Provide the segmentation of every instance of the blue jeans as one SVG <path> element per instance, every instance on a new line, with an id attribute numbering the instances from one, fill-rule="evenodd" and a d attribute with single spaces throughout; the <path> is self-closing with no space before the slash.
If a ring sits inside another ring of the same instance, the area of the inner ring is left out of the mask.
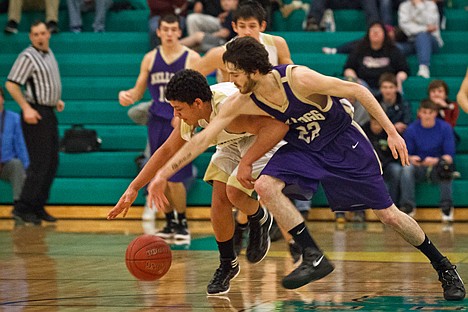
<path id="1" fill-rule="evenodd" d="M 379 16 L 377 4 L 377 0 L 361 0 L 357 1 L 341 0 L 313 0 L 310 4 L 310 8 L 308 14 L 308 18 L 314 18 L 317 23 L 321 23 L 320 22 L 326 9 L 329 8 L 333 10 L 350 9 L 362 9 L 366 15 L 366 19 L 367 25 L 369 25 L 376 21 L 380 21 Z"/>
<path id="2" fill-rule="evenodd" d="M 408 166 L 402 167 L 402 173 L 400 185 L 400 190 L 401 196 L 400 205 L 409 205 L 412 207 L 416 207 L 415 196 L 415 186 L 416 182 L 422 182 L 427 181 L 427 176 L 429 167 L 423 166 L 417 166 L 412 165 Z M 452 180 L 438 180 L 435 179 L 430 182 L 437 183 L 439 187 L 440 193 L 440 200 L 439 205 L 440 207 L 449 206 L 453 206 L 452 193 Z"/>
<path id="3" fill-rule="evenodd" d="M 434 53 L 438 52 L 439 46 L 435 37 L 428 32 L 421 32 L 414 37 L 414 40 L 405 42 L 397 42 L 397 47 L 401 50 L 404 55 L 408 55 L 416 53 L 417 55 L 419 65 L 423 65 L 430 66 L 431 56 Z"/>
<path id="4" fill-rule="evenodd" d="M 93 26 L 94 32 L 100 32 L 105 30 L 105 26 L 106 16 L 108 10 L 112 4 L 112 0 L 96 0 L 93 2 L 86 2 L 83 0 L 67 0 L 68 11 L 69 15 L 69 22 L 70 28 L 82 28 L 82 21 L 81 12 L 87 12 L 95 10 L 95 16 Z"/>
<path id="5" fill-rule="evenodd" d="M 403 168 L 400 163 L 396 162 L 391 162 L 383 168 L 383 177 L 386 184 L 391 197 L 393 201 L 396 205 L 399 205 L 400 193 L 400 182 Z"/>

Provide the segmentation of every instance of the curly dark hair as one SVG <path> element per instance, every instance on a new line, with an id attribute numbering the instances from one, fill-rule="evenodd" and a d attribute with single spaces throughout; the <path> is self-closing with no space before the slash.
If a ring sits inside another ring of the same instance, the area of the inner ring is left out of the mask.
<path id="1" fill-rule="evenodd" d="M 206 79 L 202 74 L 197 71 L 186 69 L 178 72 L 174 75 L 168 83 L 166 87 L 166 91 L 165 96 L 168 101 L 172 100 L 187 103 L 191 106 L 195 101 L 195 99 L 199 98 L 204 102 L 211 101 L 212 97 L 212 93 L 208 83 Z"/>
<path id="2" fill-rule="evenodd" d="M 253 73 L 258 70 L 262 74 L 266 74 L 271 71 L 272 67 L 271 63 L 269 61 L 268 53 L 263 45 L 255 39 L 251 37 L 245 37 L 241 38 L 237 38 L 226 45 L 226 51 L 223 55 L 223 61 L 224 63 L 228 62 L 234 64 L 235 68 L 245 71 L 247 73 Z"/>

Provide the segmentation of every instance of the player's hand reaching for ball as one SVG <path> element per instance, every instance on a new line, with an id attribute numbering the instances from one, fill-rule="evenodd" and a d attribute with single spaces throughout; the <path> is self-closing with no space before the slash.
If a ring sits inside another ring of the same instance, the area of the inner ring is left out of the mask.
<path id="1" fill-rule="evenodd" d="M 164 209 L 169 206 L 169 202 L 166 196 L 165 197 L 165 192 L 167 185 L 167 179 L 163 178 L 162 178 L 157 174 L 150 183 L 147 188 L 148 194 L 148 198 L 154 205 L 160 209 L 166 210 Z"/>
<path id="2" fill-rule="evenodd" d="M 128 211 L 131 206 L 137 197 L 138 195 L 138 191 L 132 188 L 128 188 L 125 192 L 121 197 L 119 201 L 112 210 L 108 212 L 107 219 L 109 220 L 114 219 L 123 212 L 123 217 L 126 217 Z"/>

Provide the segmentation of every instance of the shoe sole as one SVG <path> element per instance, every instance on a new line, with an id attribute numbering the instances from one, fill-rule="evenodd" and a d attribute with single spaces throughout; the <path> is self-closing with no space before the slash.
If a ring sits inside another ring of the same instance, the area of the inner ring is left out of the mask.
<path id="1" fill-rule="evenodd" d="M 269 250 L 271 245 L 271 241 L 270 236 L 268 238 L 268 242 L 266 251 L 262 257 L 262 258 L 257 261 L 251 261 L 247 256 L 247 259 L 250 263 L 255 264 L 256 264 L 262 261 L 266 256 Z M 270 230 L 273 223 L 273 217 L 270 213 L 270 223 L 268 229 L 268 234 Z M 268 211 L 267 213 L 269 213 Z"/>
<path id="2" fill-rule="evenodd" d="M 189 235 L 175 234 L 174 237 L 174 239 L 179 240 L 190 240 L 191 238 L 190 233 Z"/>
<path id="3" fill-rule="evenodd" d="M 289 289 L 296 289 L 312 282 L 323 278 L 330 274 L 334 269 L 333 265 L 329 264 L 326 268 L 322 270 L 323 272 L 320 276 L 316 276 L 306 280 L 297 282 L 292 282 L 284 281 L 284 279 L 283 278 L 282 284 L 284 288 Z"/>
<path id="4" fill-rule="evenodd" d="M 208 297 L 222 296 L 226 294 L 230 291 L 230 284 L 228 288 L 226 291 L 213 294 L 211 294 L 207 292 L 206 293 Z M 240 271 L 240 267 L 239 265 L 239 269 L 235 276 L 234 276 L 230 279 L 230 283 L 233 280 L 239 275 Z"/>
<path id="5" fill-rule="evenodd" d="M 174 238 L 174 234 L 173 233 L 169 234 L 163 233 L 155 233 L 155 237 L 156 236 L 166 239 L 169 239 Z"/>

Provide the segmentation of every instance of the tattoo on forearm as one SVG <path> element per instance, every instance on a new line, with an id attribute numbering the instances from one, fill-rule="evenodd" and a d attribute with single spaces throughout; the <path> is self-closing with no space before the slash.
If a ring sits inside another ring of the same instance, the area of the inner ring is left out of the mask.
<path id="1" fill-rule="evenodd" d="M 191 152 L 189 152 L 189 153 L 180 159 L 181 160 L 176 163 L 173 163 L 171 166 L 172 169 L 175 170 L 179 170 L 180 167 L 183 162 L 184 162 L 192 156 Z"/>

